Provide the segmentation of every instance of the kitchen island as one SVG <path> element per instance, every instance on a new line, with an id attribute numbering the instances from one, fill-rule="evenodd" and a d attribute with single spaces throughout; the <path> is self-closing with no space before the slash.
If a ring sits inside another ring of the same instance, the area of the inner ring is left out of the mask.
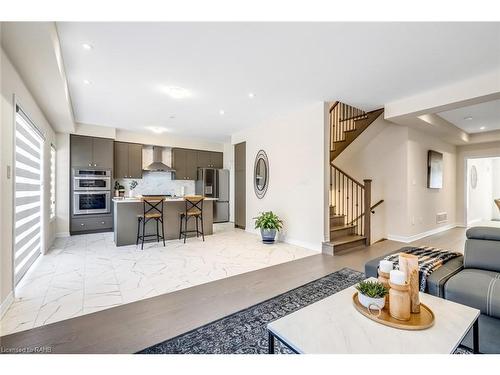
<path id="1" fill-rule="evenodd" d="M 114 214 L 114 241 L 117 246 L 131 245 L 136 243 L 138 222 L 138 216 L 143 215 L 143 202 L 138 198 L 113 198 Z M 165 235 L 165 240 L 179 239 L 180 214 L 185 212 L 185 200 L 181 197 L 176 198 L 166 197 L 163 208 L 163 215 Z M 205 235 L 209 235 L 213 234 L 213 202 L 216 198 L 205 198 L 203 205 L 203 226 Z M 153 220 L 146 224 L 146 233 L 156 233 L 156 222 Z M 195 220 L 190 220 L 188 224 L 188 230 L 195 230 Z"/>

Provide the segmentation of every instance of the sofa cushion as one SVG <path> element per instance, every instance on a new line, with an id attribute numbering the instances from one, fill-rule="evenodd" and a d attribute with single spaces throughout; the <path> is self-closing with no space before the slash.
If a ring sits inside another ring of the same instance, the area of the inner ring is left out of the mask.
<path id="1" fill-rule="evenodd" d="M 465 269 L 450 278 L 444 286 L 444 294 L 446 299 L 462 304 L 479 309 L 482 313 L 495 318 L 500 318 L 500 273 L 491 271 L 476 269 Z"/>
<path id="2" fill-rule="evenodd" d="M 467 239 L 465 244 L 464 259 L 464 268 L 469 268 L 489 270 L 491 271 L 500 272 L 500 241 L 479 239 Z"/>
<path id="3" fill-rule="evenodd" d="M 488 240 L 496 241 L 500 241 L 500 228 L 492 227 L 472 227 L 467 230 L 466 233 L 467 238 L 471 239 Z"/>

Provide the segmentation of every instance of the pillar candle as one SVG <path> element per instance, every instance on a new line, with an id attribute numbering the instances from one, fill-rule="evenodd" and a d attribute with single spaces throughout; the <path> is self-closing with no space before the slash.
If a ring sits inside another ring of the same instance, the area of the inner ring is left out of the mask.
<path id="1" fill-rule="evenodd" d="M 406 283 L 406 275 L 404 272 L 397 270 L 393 270 L 391 271 L 390 272 L 390 282 L 397 285 L 405 285 Z"/>
<path id="2" fill-rule="evenodd" d="M 379 270 L 382 272 L 386 273 L 390 273 L 393 269 L 393 264 L 391 261 L 385 260 L 381 260 L 379 264 Z"/>

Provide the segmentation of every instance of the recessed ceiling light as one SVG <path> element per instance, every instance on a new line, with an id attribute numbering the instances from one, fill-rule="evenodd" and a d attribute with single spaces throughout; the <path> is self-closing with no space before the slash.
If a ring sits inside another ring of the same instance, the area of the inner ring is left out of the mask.
<path id="1" fill-rule="evenodd" d="M 170 131 L 166 128 L 157 126 L 148 126 L 145 128 L 157 134 L 161 134 Z"/>
<path id="2" fill-rule="evenodd" d="M 82 46 L 83 49 L 88 50 L 92 50 L 93 48 L 93 46 L 91 44 L 87 43 L 83 43 Z"/>
<path id="3" fill-rule="evenodd" d="M 473 119 L 473 117 L 472 116 L 463 117 L 465 118 L 463 119 L 468 121 Z"/>
<path id="4" fill-rule="evenodd" d="M 219 109 L 219 114 L 222 115 L 226 114 L 225 113 L 225 111 L 221 109 L 220 111 Z"/>
<path id="5" fill-rule="evenodd" d="M 91 81 L 86 79 L 82 81 L 84 82 L 83 83 L 86 85 L 90 85 L 91 83 Z"/>
<path id="6" fill-rule="evenodd" d="M 252 99 L 255 97 L 255 94 L 251 92 L 248 94 L 248 96 L 251 100 Z"/>
<path id="7" fill-rule="evenodd" d="M 166 87 L 162 87 L 162 91 L 164 92 L 172 98 L 177 99 L 181 99 L 186 98 L 191 96 L 191 92 L 188 90 L 184 88 L 175 86 L 164 86 Z"/>
<path id="8" fill-rule="evenodd" d="M 478 129 L 483 130 L 487 129 L 486 128 L 485 126 L 482 126 Z"/>

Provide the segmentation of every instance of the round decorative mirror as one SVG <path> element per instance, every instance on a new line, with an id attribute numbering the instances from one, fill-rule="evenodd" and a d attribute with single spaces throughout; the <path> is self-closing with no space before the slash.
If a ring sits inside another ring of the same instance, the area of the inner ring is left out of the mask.
<path id="1" fill-rule="evenodd" d="M 263 198 L 266 193 L 269 183 L 269 164 L 268 159 L 266 153 L 261 149 L 257 154 L 255 161 L 254 168 L 254 188 L 256 196 L 260 199 Z"/>
<path id="2" fill-rule="evenodd" d="M 471 186 L 474 190 L 477 186 L 477 171 L 476 166 L 472 166 L 471 169 L 471 174 L 470 179 L 471 177 L 470 183 L 471 181 Z"/>

